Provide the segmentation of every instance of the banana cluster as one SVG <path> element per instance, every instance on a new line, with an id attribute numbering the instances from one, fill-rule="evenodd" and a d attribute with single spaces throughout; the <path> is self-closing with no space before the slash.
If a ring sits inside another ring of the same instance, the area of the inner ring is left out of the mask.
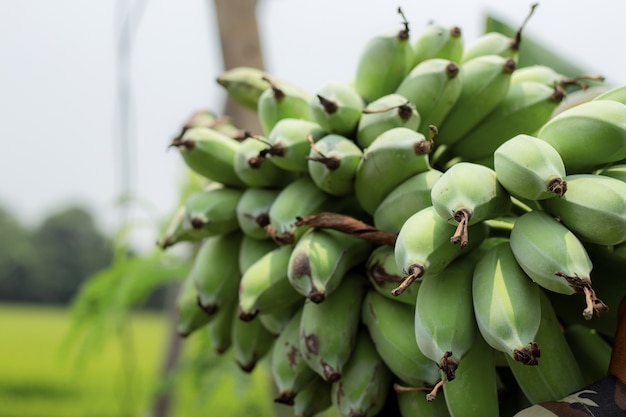
<path id="1" fill-rule="evenodd" d="M 312 94 L 254 68 L 242 67 L 223 72 L 217 79 L 233 100 L 257 113 L 262 132 L 249 132 L 206 112 L 196 113 L 173 142 L 188 168 L 206 179 L 206 187 L 188 198 L 177 211 L 159 244 L 164 249 L 182 242 L 198 242 L 192 268 L 178 297 L 178 331 L 182 337 L 207 328 L 217 353 L 232 349 L 241 369 L 249 373 L 263 357 L 268 357 L 279 403 L 292 406 L 296 416 L 310 416 L 334 406 L 343 417 L 385 415 L 458 417 L 512 415 L 530 404 L 559 399 L 603 376 L 617 319 L 611 308 L 626 291 L 626 87 L 619 87 L 565 109 L 559 103 L 585 86 L 581 79 L 561 75 L 545 65 L 517 68 L 521 31 L 512 39 L 492 32 L 465 43 L 460 27 L 432 24 L 414 38 L 405 18 L 401 27 L 373 36 L 364 46 L 351 83 L 328 82 Z"/>

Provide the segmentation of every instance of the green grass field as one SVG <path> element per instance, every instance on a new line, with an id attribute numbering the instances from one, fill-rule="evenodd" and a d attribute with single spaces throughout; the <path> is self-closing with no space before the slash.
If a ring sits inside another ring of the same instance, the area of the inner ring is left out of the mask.
<path id="1" fill-rule="evenodd" d="M 67 309 L 27 305 L 0 304 L 0 417 L 122 417 L 147 416 L 156 390 L 173 384 L 176 399 L 170 415 L 195 417 L 211 415 L 240 416 L 274 416 L 277 412 L 272 397 L 267 364 L 262 362 L 252 374 L 244 374 L 228 356 L 218 357 L 208 348 L 205 339 L 207 332 L 200 332 L 185 339 L 179 375 L 172 381 L 164 381 L 159 372 L 167 340 L 168 323 L 164 315 L 153 313 L 136 313 L 122 342 L 118 337 L 111 340 L 80 363 L 75 362 L 75 356 L 65 351 L 63 343 L 70 325 L 70 317 Z M 202 363 L 202 369 L 198 369 L 198 358 L 206 358 Z"/>

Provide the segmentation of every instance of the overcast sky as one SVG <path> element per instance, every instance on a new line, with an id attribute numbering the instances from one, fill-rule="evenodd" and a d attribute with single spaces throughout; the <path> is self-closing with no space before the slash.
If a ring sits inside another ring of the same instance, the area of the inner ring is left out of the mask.
<path id="1" fill-rule="evenodd" d="M 116 153 L 116 67 L 120 12 L 113 1 L 57 0 L 1 1 L 0 6 L 0 136 L 3 145 L 0 151 L 0 205 L 8 206 L 25 222 L 34 224 L 50 211 L 76 201 L 93 209 L 102 228 L 112 233 L 117 224 L 115 203 L 120 191 Z M 150 224 L 172 212 L 177 200 L 177 185 L 185 168 L 176 152 L 165 149 L 184 120 L 195 110 L 206 108 L 220 113 L 225 95 L 214 79 L 223 70 L 213 4 L 206 0 L 148 0 L 127 2 L 141 12 L 132 44 L 131 77 L 133 139 L 136 145 L 132 154 L 133 193 L 140 202 L 133 215 Z M 430 21 L 460 25 L 467 43 L 481 34 L 484 15 L 488 11 L 514 25 L 521 23 L 532 2 L 520 1 L 459 1 L 317 0 L 260 0 L 258 14 L 267 72 L 313 92 L 329 80 L 347 81 L 352 78 L 359 53 L 371 35 L 398 26 L 397 6 L 402 6 L 415 36 Z M 612 85 L 626 83 L 623 18 L 626 14 L 626 3 L 612 0 L 581 1 L 545 0 L 540 3 L 524 34 L 539 40 L 592 72 L 604 74 Z M 140 239 L 155 240 L 149 225 Z"/>

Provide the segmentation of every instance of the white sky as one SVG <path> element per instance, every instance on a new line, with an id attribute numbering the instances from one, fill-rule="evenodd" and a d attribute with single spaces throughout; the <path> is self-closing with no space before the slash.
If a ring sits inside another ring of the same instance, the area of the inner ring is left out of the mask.
<path id="1" fill-rule="evenodd" d="M 117 27 L 115 1 L 55 0 L 0 1 L 0 153 L 0 205 L 9 206 L 23 221 L 34 224 L 45 214 L 74 200 L 93 209 L 101 226 L 112 233 L 117 224 L 115 201 L 120 191 L 115 156 L 116 79 L 115 75 Z M 142 204 L 133 215 L 149 223 L 172 213 L 177 200 L 177 185 L 184 168 L 177 152 L 165 149 L 184 121 L 195 110 L 206 108 L 220 113 L 224 94 L 214 80 L 223 69 L 213 6 L 209 0 L 147 0 L 133 43 L 132 68 L 133 119 L 135 147 L 133 158 L 134 192 Z M 258 14 L 267 72 L 313 92 L 329 80 L 347 81 L 351 78 L 362 47 L 373 34 L 398 26 L 397 6 L 401 6 L 410 22 L 413 37 L 431 20 L 461 26 L 467 43 L 481 34 L 484 14 L 488 11 L 514 25 L 522 21 L 532 2 L 495 0 L 471 1 L 295 0 L 259 0 Z M 623 22 L 626 11 L 626 3 L 609 0 L 583 1 L 543 0 L 527 26 L 525 34 L 541 41 L 592 72 L 604 74 L 612 85 L 626 83 Z M 149 227 L 140 238 L 153 243 L 155 231 Z"/>

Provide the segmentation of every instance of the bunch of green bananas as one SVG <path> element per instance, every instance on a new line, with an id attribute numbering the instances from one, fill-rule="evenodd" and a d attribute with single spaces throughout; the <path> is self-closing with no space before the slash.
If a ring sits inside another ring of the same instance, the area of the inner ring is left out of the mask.
<path id="1" fill-rule="evenodd" d="M 267 355 L 278 394 L 274 401 L 292 406 L 296 416 L 311 416 L 332 406 L 344 417 L 384 415 L 482 417 L 513 415 L 531 404 L 560 399 L 605 375 L 616 321 L 615 308 L 626 289 L 626 85 L 563 109 L 560 102 L 583 84 L 542 65 L 517 69 L 520 33 L 513 40 L 491 32 L 465 45 L 459 27 L 432 24 L 413 40 L 405 18 L 402 27 L 373 36 L 364 47 L 351 83 L 328 82 L 312 94 L 254 68 L 239 67 L 225 72 L 217 79 L 234 101 L 257 112 L 263 132 L 248 132 L 221 122 L 209 114 L 193 117 L 171 145 L 177 148 L 188 168 L 207 179 L 206 189 L 192 195 L 177 211 L 160 243 L 164 249 L 180 242 L 199 242 L 193 265 L 178 298 L 180 336 L 207 328 L 217 353 L 232 349 L 241 368 L 248 373 Z"/>

